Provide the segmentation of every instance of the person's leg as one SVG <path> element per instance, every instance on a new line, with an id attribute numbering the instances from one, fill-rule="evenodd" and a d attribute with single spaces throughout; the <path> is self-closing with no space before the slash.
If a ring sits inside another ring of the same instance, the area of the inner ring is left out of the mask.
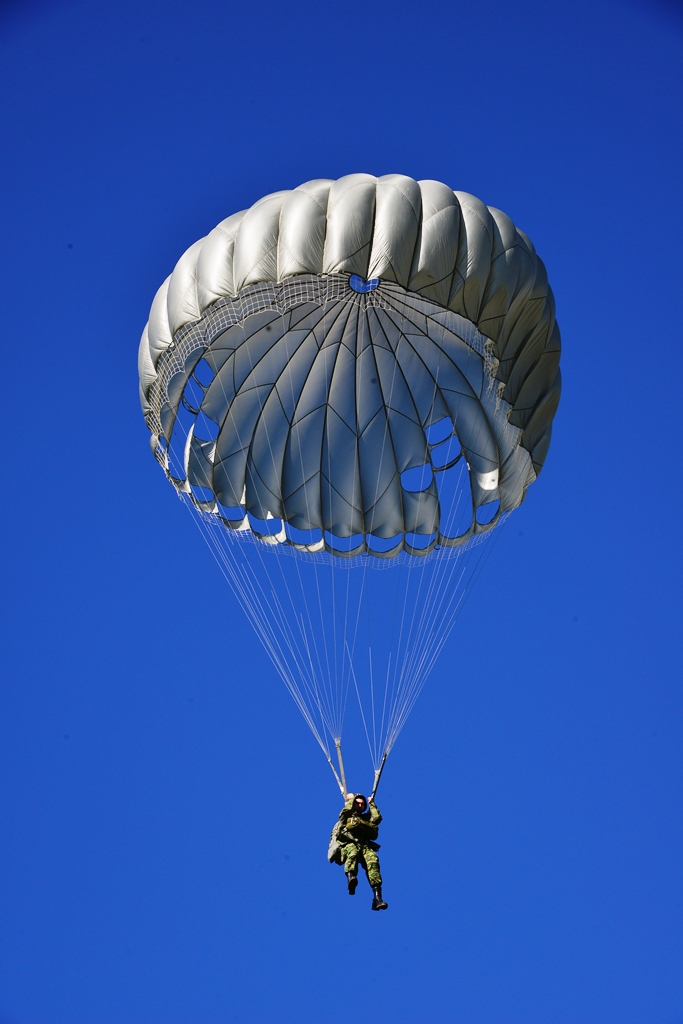
<path id="1" fill-rule="evenodd" d="M 359 851 L 357 846 L 353 842 L 342 846 L 342 858 L 347 879 L 348 890 L 349 894 L 354 895 L 357 884 L 358 860 Z"/>
<path id="2" fill-rule="evenodd" d="M 380 869 L 379 859 L 376 852 L 369 848 L 363 849 L 363 858 L 368 880 L 373 890 L 373 895 L 372 910 L 379 910 L 387 909 L 388 905 L 382 896 L 382 879 Z"/>
<path id="3" fill-rule="evenodd" d="M 363 861 L 369 884 L 372 888 L 382 885 L 382 879 L 380 869 L 379 859 L 377 853 L 370 849 L 363 850 Z"/>

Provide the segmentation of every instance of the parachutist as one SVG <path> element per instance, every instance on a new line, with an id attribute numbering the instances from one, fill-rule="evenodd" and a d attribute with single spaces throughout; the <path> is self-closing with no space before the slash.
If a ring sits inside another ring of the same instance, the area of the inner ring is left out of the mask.
<path id="1" fill-rule="evenodd" d="M 371 909 L 376 911 L 387 909 L 388 905 L 382 897 L 382 880 L 377 852 L 380 847 L 376 841 L 382 816 L 372 798 L 369 804 L 364 795 L 348 793 L 346 797 L 346 802 L 333 829 L 327 858 L 332 863 L 343 864 L 347 880 L 348 891 L 350 895 L 354 895 L 358 882 L 358 865 L 363 866 L 374 895 Z"/>

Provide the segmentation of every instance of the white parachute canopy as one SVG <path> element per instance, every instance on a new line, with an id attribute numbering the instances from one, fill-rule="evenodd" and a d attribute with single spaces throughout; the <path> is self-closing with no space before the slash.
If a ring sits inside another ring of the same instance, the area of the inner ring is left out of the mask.
<path id="1" fill-rule="evenodd" d="M 249 210 L 230 217 L 188 250 L 157 294 L 141 341 L 139 363 L 142 405 L 155 454 L 180 496 L 191 507 L 233 590 L 345 789 L 339 746 L 350 694 L 357 709 L 358 732 L 367 742 L 376 774 L 385 761 L 451 628 L 484 549 L 481 543 L 519 505 L 543 466 L 559 396 L 559 336 L 545 270 L 528 239 L 501 213 L 438 182 L 357 174 L 266 196 Z M 337 746 L 339 773 L 333 764 L 331 742 Z"/>

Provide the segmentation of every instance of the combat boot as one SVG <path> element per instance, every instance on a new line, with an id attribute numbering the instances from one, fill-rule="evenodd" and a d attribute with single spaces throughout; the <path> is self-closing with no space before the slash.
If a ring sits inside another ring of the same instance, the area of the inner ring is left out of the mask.
<path id="1" fill-rule="evenodd" d="M 347 880 L 348 892 L 350 895 L 354 895 L 358 884 L 358 877 L 355 875 L 347 874 Z"/>
<path id="2" fill-rule="evenodd" d="M 382 895 L 381 886 L 372 886 L 374 895 L 371 910 L 376 911 L 382 910 L 388 908 L 388 904 L 383 900 Z"/>

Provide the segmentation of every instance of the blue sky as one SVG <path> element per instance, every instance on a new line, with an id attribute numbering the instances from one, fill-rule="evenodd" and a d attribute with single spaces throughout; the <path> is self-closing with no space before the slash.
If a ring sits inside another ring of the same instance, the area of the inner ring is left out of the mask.
<path id="1" fill-rule="evenodd" d="M 395 4 L 44 2 L 8 5 L 0 16 L 5 439 L 3 680 L 0 695 L 0 1024 L 283 1024 L 368 1018 L 379 1024 L 681 1024 L 683 1020 L 681 578 L 678 367 L 680 274 L 683 20 L 675 5 L 602 0 Z M 547 467 L 525 504 L 507 524 L 389 763 L 381 791 L 383 867 L 389 912 L 371 915 L 365 886 L 352 902 L 323 854 L 339 801 L 328 767 L 152 458 L 137 398 L 136 349 L 152 296 L 183 250 L 226 216 L 272 191 L 359 170 L 440 179 L 505 211 L 529 234 L 548 267 L 563 337 L 564 392 Z"/>

